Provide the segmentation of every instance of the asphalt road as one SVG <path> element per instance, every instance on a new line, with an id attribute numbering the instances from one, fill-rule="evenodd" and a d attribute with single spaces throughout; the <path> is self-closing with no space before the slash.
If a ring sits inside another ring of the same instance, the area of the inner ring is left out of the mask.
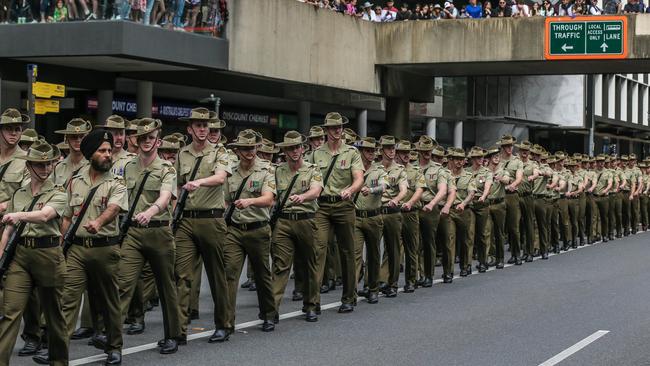
<path id="1" fill-rule="evenodd" d="M 379 304 L 371 305 L 362 300 L 352 314 L 337 314 L 340 290 L 323 296 L 322 304 L 331 304 L 316 323 L 306 323 L 298 313 L 302 304 L 290 300 L 290 288 L 280 310 L 289 317 L 282 319 L 273 333 L 262 333 L 256 321 L 257 308 L 255 294 L 241 289 L 238 295 L 237 322 L 241 327 L 225 344 L 207 344 L 207 337 L 211 332 L 211 308 L 206 280 L 201 296 L 201 318 L 191 323 L 191 332 L 198 335 L 173 355 L 161 356 L 152 344 L 162 337 L 161 314 L 159 308 L 147 313 L 145 334 L 135 336 L 125 335 L 124 365 L 328 365 L 539 365 L 559 354 L 563 365 L 650 365 L 650 238 L 650 231 L 612 242 L 588 246 L 550 257 L 548 261 L 537 260 L 526 264 L 455 279 L 453 284 L 436 283 L 432 288 L 416 290 L 413 294 L 400 293 L 395 299 L 381 298 Z M 71 341 L 71 364 L 101 364 L 102 354 L 82 341 Z M 609 331 L 583 348 L 570 347 L 600 330 Z M 21 358 L 14 354 L 12 365 L 34 365 L 30 358 Z"/>

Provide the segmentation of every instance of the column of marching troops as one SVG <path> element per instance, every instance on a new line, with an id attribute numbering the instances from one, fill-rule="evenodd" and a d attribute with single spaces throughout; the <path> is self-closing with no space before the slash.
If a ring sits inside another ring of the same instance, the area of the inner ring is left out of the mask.
<path id="1" fill-rule="evenodd" d="M 504 267 L 506 241 L 509 245 L 509 263 L 518 265 L 562 251 L 648 229 L 650 162 L 627 157 L 550 154 L 542 147 L 504 135 L 492 148 L 444 148 L 425 135 L 413 142 L 389 136 L 359 138 L 344 125 L 349 121 L 338 113 L 328 113 L 322 126 L 312 127 L 308 137 L 292 130 L 276 145 L 252 130 L 244 130 L 229 144 L 220 134 L 226 123 L 205 108 L 195 108 L 185 120 L 191 143 L 181 134 L 161 135 L 162 122 L 148 117 L 129 122 L 115 115 L 96 128 L 83 119 L 72 119 L 62 131 L 64 143 L 51 145 L 31 130 L 22 129 L 30 119 L 13 108 L 0 115 L 0 210 L 4 224 L 0 248 L 18 242 L 5 274 L 0 324 L 0 365 L 7 365 L 23 320 L 24 347 L 18 354 L 31 355 L 38 364 L 67 365 L 69 339 L 90 338 L 89 344 L 105 351 L 107 365 L 121 364 L 122 324 L 129 323 L 128 334 L 144 332 L 144 305 L 157 299 L 163 315 L 164 337 L 158 344 L 161 354 L 171 354 L 187 342 L 188 322 L 198 317 L 198 295 L 203 266 L 206 272 L 214 306 L 214 332 L 208 342 L 226 342 L 234 330 L 238 283 L 246 257 L 249 262 L 247 287 L 257 290 L 262 331 L 273 331 L 279 319 L 278 310 L 293 268 L 295 279 L 294 301 L 302 301 L 306 322 L 316 322 L 320 313 L 320 294 L 342 285 L 340 313 L 353 312 L 359 295 L 374 305 L 382 292 L 387 299 L 398 295 L 398 281 L 403 268 L 405 293 L 432 286 L 435 266 L 441 266 L 443 283 L 452 283 L 456 262 L 463 277 L 472 273 L 473 259 L 479 272 Z M 182 201 L 182 219 L 173 222 L 173 209 Z M 132 218 L 127 231 L 118 225 L 125 216 Z M 81 328 L 74 330 L 81 310 Z"/>

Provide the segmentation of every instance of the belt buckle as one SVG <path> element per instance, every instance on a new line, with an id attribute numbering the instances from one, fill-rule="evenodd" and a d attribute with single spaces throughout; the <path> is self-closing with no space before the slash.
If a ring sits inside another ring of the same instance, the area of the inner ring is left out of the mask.
<path id="1" fill-rule="evenodd" d="M 363 218 L 368 218 L 368 211 L 360 211 L 360 216 Z"/>
<path id="2" fill-rule="evenodd" d="M 245 223 L 241 224 L 240 225 L 240 230 L 245 231 L 249 230 L 248 229 L 248 225 Z"/>
<path id="3" fill-rule="evenodd" d="M 26 247 L 31 248 L 35 248 L 35 238 L 25 238 L 25 241 Z"/>
<path id="4" fill-rule="evenodd" d="M 298 214 L 296 213 L 291 213 L 290 216 L 291 220 L 296 221 L 298 220 Z"/>
<path id="5" fill-rule="evenodd" d="M 83 246 L 86 248 L 92 248 L 93 245 L 92 238 L 83 238 Z"/>

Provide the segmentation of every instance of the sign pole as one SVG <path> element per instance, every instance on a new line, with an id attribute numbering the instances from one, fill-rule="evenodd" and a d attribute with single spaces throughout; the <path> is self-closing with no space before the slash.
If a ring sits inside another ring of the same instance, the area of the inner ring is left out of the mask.
<path id="1" fill-rule="evenodd" d="M 35 97 L 33 91 L 33 85 L 36 81 L 38 74 L 38 66 L 35 64 L 27 64 L 27 79 L 28 83 L 27 100 L 27 109 L 30 119 L 29 128 L 35 128 Z"/>
<path id="2" fill-rule="evenodd" d="M 594 106 L 595 99 L 594 86 L 594 76 L 590 74 L 587 77 L 587 86 L 586 121 L 589 128 L 588 143 L 588 152 L 590 156 L 594 156 L 595 144 L 595 129 Z"/>

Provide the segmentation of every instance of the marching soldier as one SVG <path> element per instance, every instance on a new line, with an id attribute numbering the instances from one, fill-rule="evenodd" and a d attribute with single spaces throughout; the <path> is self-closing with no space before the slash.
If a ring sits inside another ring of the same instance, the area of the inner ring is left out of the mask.
<path id="1" fill-rule="evenodd" d="M 581 246 L 585 245 L 587 206 L 586 188 L 588 187 L 589 181 L 587 177 L 587 171 L 583 167 L 582 161 L 588 157 L 578 153 L 574 155 L 574 160 L 576 163 L 576 170 L 575 174 L 581 186 L 581 192 L 578 196 L 578 235 L 579 241 L 578 245 Z"/>
<path id="2" fill-rule="evenodd" d="M 559 218 L 557 232 L 563 243 L 562 250 L 568 250 L 571 244 L 571 228 L 569 214 L 569 203 L 566 195 L 570 190 L 569 181 L 571 174 L 569 170 L 564 167 L 566 156 L 563 152 L 556 152 L 555 155 L 556 162 L 554 163 L 556 172 L 559 176 L 559 179 L 557 183 L 554 187 L 559 194 L 557 202 L 557 210 Z M 551 220 L 555 220 L 555 216 Z"/>
<path id="3" fill-rule="evenodd" d="M 550 244 L 550 223 L 552 211 L 552 207 L 554 203 L 550 197 L 547 186 L 551 184 L 551 180 L 553 175 L 553 171 L 549 165 L 542 162 L 542 156 L 546 153 L 540 145 L 534 145 L 531 149 L 532 159 L 539 163 L 532 177 L 529 178 L 532 184 L 532 192 L 534 201 L 535 215 L 539 236 L 541 260 L 548 260 L 548 252 Z"/>
<path id="4" fill-rule="evenodd" d="M 471 160 L 471 172 L 476 183 L 476 191 L 472 205 L 472 209 L 475 219 L 475 236 L 476 250 L 479 260 L 479 264 L 478 269 L 480 273 L 484 272 L 488 269 L 486 258 L 491 235 L 490 217 L 488 196 L 492 186 L 494 177 L 491 171 L 482 164 L 487 151 L 477 146 L 471 148 L 468 156 Z M 465 274 L 471 274 L 471 269 L 472 253 L 466 253 L 462 258 L 469 267 L 469 271 Z M 461 269 L 461 276 L 463 274 Z"/>
<path id="5" fill-rule="evenodd" d="M 406 195 L 400 199 L 404 202 L 401 206 L 402 224 L 401 234 L 405 257 L 405 280 L 404 293 L 414 293 L 417 276 L 418 257 L 420 250 L 420 240 L 419 211 L 421 207 L 421 198 L 427 183 L 418 165 L 413 165 L 410 161 L 410 153 L 413 152 L 412 145 L 409 141 L 401 140 L 395 146 L 396 151 L 395 160 L 397 163 L 403 165 L 407 183 Z M 402 256 L 400 253 L 400 260 Z"/>
<path id="6" fill-rule="evenodd" d="M 161 139 L 161 143 L 158 149 L 159 156 L 164 160 L 168 161 L 173 165 L 175 165 L 177 159 L 178 153 L 181 148 L 185 146 L 184 140 L 179 140 L 176 136 L 172 135 L 167 135 Z"/>
<path id="7" fill-rule="evenodd" d="M 460 249 L 460 274 L 464 277 L 472 273 L 471 263 L 475 236 L 475 218 L 471 209 L 473 200 L 477 190 L 474 176 L 471 171 L 464 168 L 466 156 L 462 148 L 448 148 L 447 152 L 447 156 L 450 161 L 451 178 L 455 180 L 456 195 L 452 209 L 450 212 L 451 225 L 448 226 L 446 237 L 451 239 L 452 244 L 455 242 Z M 449 284 L 453 277 L 453 262 L 451 264 L 452 268 L 447 277 L 442 279 L 444 283 L 447 278 Z"/>
<path id="8" fill-rule="evenodd" d="M 534 176 L 534 172 L 537 167 L 536 162 L 530 159 L 530 150 L 532 145 L 529 141 L 525 140 L 515 146 L 519 149 L 519 157 L 523 165 L 523 178 L 518 189 L 521 213 L 523 225 L 520 229 L 521 233 L 524 234 L 525 240 L 522 240 L 524 256 L 525 262 L 532 262 L 534 253 L 534 204 L 532 194 L 532 185 L 529 179 Z"/>
<path id="9" fill-rule="evenodd" d="M 612 163 L 612 168 L 615 172 L 615 182 L 618 181 L 618 186 L 615 204 L 616 237 L 619 238 L 623 237 L 623 234 L 629 235 L 631 218 L 631 202 L 633 195 L 631 192 L 631 187 L 632 183 L 629 179 L 627 168 L 628 156 L 623 154 L 619 159 L 613 158 Z"/>
<path id="10" fill-rule="evenodd" d="M 408 184 L 404 166 L 395 162 L 395 147 L 396 141 L 394 137 L 385 135 L 381 137 L 379 142 L 382 159 L 381 163 L 387 174 L 385 179 L 386 183 L 385 189 L 382 195 L 382 205 L 381 209 L 383 224 L 384 251 L 382 263 L 382 267 L 386 266 L 387 279 L 384 291 L 387 298 L 393 297 L 397 297 L 397 288 L 400 270 L 400 266 L 401 258 L 400 253 L 402 226 L 401 205 L 401 201 L 407 195 Z"/>
<path id="11" fill-rule="evenodd" d="M 284 136 L 283 142 L 276 145 L 284 151 L 286 158 L 286 162 L 281 164 L 276 170 L 275 175 L 277 183 L 278 203 L 282 206 L 277 208 L 278 219 L 273 234 L 273 291 L 276 309 L 279 309 L 282 297 L 285 291 L 294 256 L 299 256 L 302 266 L 295 271 L 302 271 L 300 277 L 306 279 L 300 290 L 303 295 L 303 309 L 306 321 L 311 322 L 317 321 L 316 306 L 320 287 L 314 242 L 316 230 L 314 219 L 318 208 L 317 199 L 322 189 L 322 174 L 316 165 L 304 161 L 304 147 L 306 143 L 306 138 L 296 131 L 289 131 Z"/>
<path id="12" fill-rule="evenodd" d="M 179 187 L 188 192 L 182 212 L 182 219 L 178 222 L 175 237 L 176 250 L 175 269 L 177 281 L 178 310 L 181 329 L 178 343 L 182 344 L 186 341 L 191 293 L 198 256 L 202 258 L 210 286 L 212 299 L 214 304 L 214 317 L 215 331 L 208 341 L 209 343 L 226 341 L 230 335 L 228 319 L 228 291 L 224 255 L 225 238 L 227 229 L 223 216 L 225 207 L 224 184 L 231 171 L 226 149 L 213 146 L 207 139 L 209 131 L 208 124 L 211 120 L 210 112 L 205 108 L 194 108 L 189 117 L 181 117 L 181 121 L 188 122 L 187 132 L 192 138 L 192 143 L 182 148 L 179 153 L 175 168 Z"/>
<path id="13" fill-rule="evenodd" d="M 133 154 L 137 154 L 138 152 L 137 138 L 133 135 L 137 130 L 138 119 L 130 121 L 125 121 L 126 126 L 125 131 L 127 139 L 127 151 Z"/>
<path id="14" fill-rule="evenodd" d="M 159 143 L 162 123 L 158 120 L 147 118 L 139 119 L 138 130 L 134 135 L 137 139 L 140 154 L 125 165 L 124 176 L 129 194 L 129 206 L 134 208 L 132 223 L 121 249 L 121 260 L 119 269 L 120 297 L 122 313 L 125 317 L 145 262 L 149 262 L 155 278 L 161 301 L 165 336 L 160 344 L 160 354 L 174 354 L 178 348 L 177 341 L 180 334 L 180 326 L 178 318 L 177 293 L 174 272 L 175 249 L 174 238 L 169 225 L 171 218 L 171 201 L 175 196 L 177 187 L 176 172 L 171 164 L 158 156 L 157 148 Z"/>
<path id="15" fill-rule="evenodd" d="M 85 136 L 80 145 L 80 150 L 90 163 L 72 177 L 67 187 L 68 195 L 68 204 L 63 219 L 62 232 L 66 232 L 70 227 L 77 226 L 76 221 L 72 223 L 72 217 L 80 221 L 67 256 L 67 274 L 63 293 L 62 308 L 69 331 L 73 330 L 82 292 L 87 288 L 91 311 L 96 312 L 101 307 L 107 337 L 99 336 L 93 338 L 95 347 L 102 349 L 107 353 L 106 365 L 121 365 L 122 327 L 119 299 L 118 271 L 120 256 L 118 218 L 119 212 L 128 210 L 128 202 L 127 191 L 122 179 L 111 172 L 111 152 L 113 141 L 110 132 L 97 130 Z M 86 215 L 79 216 L 83 206 Z M 94 329 L 99 329 L 98 324 L 94 324 Z"/>
<path id="16" fill-rule="evenodd" d="M 67 122 L 66 129 L 54 131 L 55 133 L 64 135 L 64 140 L 70 147 L 70 154 L 62 161 L 57 164 L 54 170 L 52 179 L 55 185 L 67 186 L 68 182 L 72 176 L 79 172 L 82 167 L 86 166 L 88 162 L 84 157 L 80 149 L 80 145 L 83 138 L 92 131 L 92 126 L 89 122 L 79 118 L 75 118 Z"/>
<path id="17" fill-rule="evenodd" d="M 355 216 L 354 205 L 351 201 L 355 193 L 359 191 L 363 184 L 363 167 L 359 152 L 355 148 L 345 144 L 342 140 L 342 126 L 348 123 L 347 118 L 335 112 L 326 115 L 323 127 L 327 135 L 327 142 L 313 152 L 312 158 L 314 163 L 318 165 L 323 175 L 323 191 L 319 199 L 319 209 L 316 216 L 317 233 L 316 246 L 318 251 L 319 277 L 323 277 L 326 252 L 330 227 L 334 228 L 342 270 L 343 290 L 339 312 L 344 313 L 352 312 L 354 308 L 356 281 L 354 254 L 354 224 Z"/>
<path id="18" fill-rule="evenodd" d="M 386 186 L 386 172 L 382 165 L 374 162 L 376 145 L 376 140 L 371 137 L 364 137 L 359 141 L 357 146 L 359 150 L 364 169 L 364 186 L 355 195 L 353 201 L 355 205 L 355 272 L 359 279 L 361 275 L 364 243 L 366 250 L 366 273 L 364 291 L 358 294 L 366 297 L 369 304 L 376 304 L 378 300 L 380 265 L 380 243 L 383 230 L 383 221 L 381 213 L 382 196 Z"/>
<path id="19" fill-rule="evenodd" d="M 632 198 L 631 207 L 631 230 L 632 234 L 636 234 L 638 230 L 638 226 L 640 221 L 640 202 L 639 197 L 642 191 L 643 187 L 641 176 L 642 174 L 640 170 L 637 166 L 636 154 L 629 154 L 629 163 L 628 168 L 631 172 L 629 175 L 629 179 L 635 182 L 631 182 L 635 188 L 631 189 Z"/>
<path id="20" fill-rule="evenodd" d="M 613 175 L 605 166 L 606 157 L 603 155 L 596 156 L 596 170 L 597 176 L 588 191 L 594 195 L 600 216 L 601 238 L 602 242 L 607 242 L 610 231 L 609 232 L 610 217 L 609 213 L 610 207 L 609 195 L 613 185 Z"/>
<path id="21" fill-rule="evenodd" d="M 578 163 L 571 159 L 567 159 L 566 165 L 571 173 L 568 176 L 568 182 L 569 190 L 565 195 L 567 200 L 569 212 L 570 234 L 571 247 L 574 249 L 578 247 L 579 227 L 579 199 L 584 189 L 583 182 L 577 172 Z"/>
<path id="22" fill-rule="evenodd" d="M 25 225 L 20 235 L 13 260 L 9 267 L 5 284 L 4 313 L 0 320 L 0 364 L 8 365 L 20 326 L 21 313 L 23 312 L 32 293 L 32 289 L 37 289 L 39 298 L 46 306 L 42 309 L 48 328 L 48 346 L 50 357 L 45 359 L 45 364 L 58 365 L 68 365 L 68 334 L 61 307 L 61 301 L 66 265 L 60 245 L 60 218 L 63 214 L 66 206 L 66 194 L 64 188 L 56 186 L 48 179 L 60 154 L 59 149 L 42 141 L 38 141 L 28 150 L 27 154 L 16 157 L 26 163 L 26 167 L 30 175 L 30 183 L 20 187 L 12 197 L 1 223 L 8 225 L 1 236 L 0 247 L 4 250 L 17 225 Z"/>
<path id="23" fill-rule="evenodd" d="M 446 202 L 448 209 L 453 202 L 447 193 L 451 178 L 451 172 L 442 166 L 442 160 L 445 154 L 444 148 L 438 145 L 434 145 L 434 141 L 429 138 L 421 138 L 415 147 L 420 156 L 420 167 L 426 183 L 426 188 L 423 192 L 421 199 L 423 203 L 419 217 L 421 232 L 421 276 L 424 276 L 422 287 L 431 287 L 433 283 L 434 270 L 438 251 L 442 254 L 443 248 L 449 243 L 438 243 L 436 239 L 441 215 L 441 209 Z"/>
<path id="24" fill-rule="evenodd" d="M 600 221 L 599 212 L 593 191 L 591 189 L 596 185 L 598 178 L 598 174 L 596 171 L 596 158 L 589 156 L 584 165 L 586 172 L 587 170 L 586 176 L 587 184 L 585 189 L 585 193 L 587 197 L 587 217 L 588 221 L 586 226 L 588 238 L 588 244 L 592 244 L 596 243 L 597 239 L 600 235 L 599 231 Z"/>
<path id="25" fill-rule="evenodd" d="M 309 131 L 308 139 L 309 143 L 310 150 L 305 155 L 305 161 L 311 161 L 313 152 L 325 143 L 325 133 L 322 127 L 318 126 L 312 126 Z"/>
<path id="26" fill-rule="evenodd" d="M 503 135 L 498 144 L 501 150 L 500 163 L 503 167 L 513 179 L 505 188 L 506 192 L 505 203 L 506 201 L 506 224 L 508 235 L 508 242 L 510 246 L 511 257 L 508 261 L 509 264 L 522 265 L 520 254 L 521 250 L 520 241 L 520 224 L 521 216 L 520 199 L 517 193 L 519 185 L 523 182 L 523 171 L 524 167 L 520 158 L 513 154 L 513 146 L 517 139 L 510 135 Z"/>
<path id="27" fill-rule="evenodd" d="M 492 225 L 492 236 L 491 241 L 495 259 L 495 265 L 497 269 L 503 269 L 504 265 L 505 251 L 504 247 L 505 239 L 506 205 L 505 200 L 506 192 L 505 187 L 510 183 L 512 179 L 509 173 L 501 163 L 500 147 L 492 146 L 487 150 L 486 157 L 489 161 L 488 169 L 492 172 L 493 181 L 487 197 L 489 204 L 489 212 Z M 491 251 L 486 248 L 479 255 L 479 262 L 488 266 L 492 265 L 486 260 Z"/>
<path id="28" fill-rule="evenodd" d="M 241 131 L 236 140 L 229 144 L 239 157 L 239 165 L 233 169 L 232 176 L 228 179 L 229 201 L 233 205 L 232 216 L 225 218 L 230 220 L 224 248 L 224 255 L 228 285 L 227 331 L 234 332 L 237 289 L 237 285 L 246 255 L 252 263 L 256 282 L 260 317 L 263 321 L 262 330 L 266 332 L 273 331 L 278 320 L 276 305 L 273 294 L 270 263 L 269 265 L 271 230 L 269 226 L 270 210 L 277 191 L 273 173 L 268 163 L 257 157 L 257 147 L 263 143 L 261 137 L 252 130 Z"/>

